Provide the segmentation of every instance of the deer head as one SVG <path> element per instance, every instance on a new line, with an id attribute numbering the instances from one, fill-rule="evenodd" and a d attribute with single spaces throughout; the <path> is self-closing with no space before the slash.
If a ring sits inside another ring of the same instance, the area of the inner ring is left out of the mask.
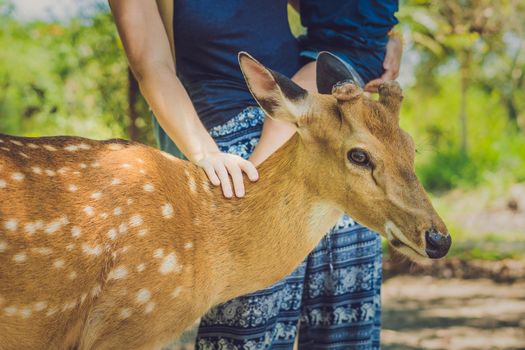
<path id="1" fill-rule="evenodd" d="M 396 82 L 390 81 L 380 85 L 378 102 L 364 95 L 362 89 L 351 80 L 352 76 L 344 63 L 330 53 L 320 53 L 317 62 L 317 80 L 319 93 L 309 93 L 284 76 L 266 68 L 246 53 L 241 53 L 239 57 L 240 65 L 251 93 L 267 114 L 273 118 L 286 121 L 294 124 L 300 137 L 298 160 L 309 173 L 304 176 L 320 198 L 347 213 L 362 224 L 382 234 L 393 247 L 412 259 L 419 259 L 423 257 L 440 258 L 446 255 L 451 243 L 451 238 L 444 223 L 434 209 L 414 170 L 415 147 L 412 138 L 399 127 L 399 113 L 402 96 L 401 88 Z"/>

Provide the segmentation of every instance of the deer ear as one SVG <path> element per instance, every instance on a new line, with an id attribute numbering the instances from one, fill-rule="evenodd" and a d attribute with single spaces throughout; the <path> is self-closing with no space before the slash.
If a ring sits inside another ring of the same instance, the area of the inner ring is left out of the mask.
<path id="1" fill-rule="evenodd" d="M 268 69 L 248 54 L 244 52 L 239 52 L 239 63 L 243 74 L 249 89 L 255 99 L 267 115 L 271 116 L 272 118 L 284 120 L 298 125 L 300 120 L 306 113 L 310 105 L 307 91 L 303 89 L 282 74 Z"/>
<path id="2" fill-rule="evenodd" d="M 352 82 L 356 85 L 362 88 L 364 86 L 364 82 L 357 72 L 350 66 L 336 56 L 328 52 L 324 51 L 318 54 L 316 67 L 317 85 L 318 92 L 322 94 L 330 94 L 333 88 L 337 83 L 346 82 Z"/>

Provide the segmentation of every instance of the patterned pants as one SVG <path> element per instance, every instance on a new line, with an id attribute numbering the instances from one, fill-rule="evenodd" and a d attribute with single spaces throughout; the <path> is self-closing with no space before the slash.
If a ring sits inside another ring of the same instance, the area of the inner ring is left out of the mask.
<path id="1" fill-rule="evenodd" d="M 273 286 L 251 294 L 237 298 L 215 307 L 202 318 L 196 341 L 196 348 L 200 350 L 232 350 L 293 349 L 294 341 L 298 333 L 299 350 L 360 350 L 379 349 L 381 268 L 382 264 L 380 236 L 344 215 L 294 272 Z M 247 159 L 258 142 L 265 114 L 258 108 L 250 107 L 226 123 L 210 130 L 210 134 L 216 141 L 223 152 L 234 153 Z M 163 149 L 171 151 L 162 141 L 165 136 L 160 128 L 159 140 Z"/>

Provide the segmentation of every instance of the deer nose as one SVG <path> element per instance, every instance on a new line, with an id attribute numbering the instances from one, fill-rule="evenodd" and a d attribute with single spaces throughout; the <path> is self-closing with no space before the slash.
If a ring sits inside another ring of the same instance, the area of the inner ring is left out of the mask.
<path id="1" fill-rule="evenodd" d="M 426 252 L 429 257 L 433 259 L 438 259 L 444 257 L 447 253 L 451 245 L 451 238 L 449 234 L 443 234 L 438 231 L 433 227 L 425 232 L 426 248 Z"/>

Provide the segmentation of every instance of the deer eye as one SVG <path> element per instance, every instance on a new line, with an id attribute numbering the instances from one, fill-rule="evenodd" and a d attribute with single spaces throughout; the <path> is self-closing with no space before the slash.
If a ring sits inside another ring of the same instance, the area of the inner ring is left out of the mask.
<path id="1" fill-rule="evenodd" d="M 353 163 L 357 165 L 367 167 L 371 167 L 371 163 L 370 158 L 367 152 L 362 149 L 358 148 L 354 148 L 349 151 L 347 155 L 348 159 Z"/>

